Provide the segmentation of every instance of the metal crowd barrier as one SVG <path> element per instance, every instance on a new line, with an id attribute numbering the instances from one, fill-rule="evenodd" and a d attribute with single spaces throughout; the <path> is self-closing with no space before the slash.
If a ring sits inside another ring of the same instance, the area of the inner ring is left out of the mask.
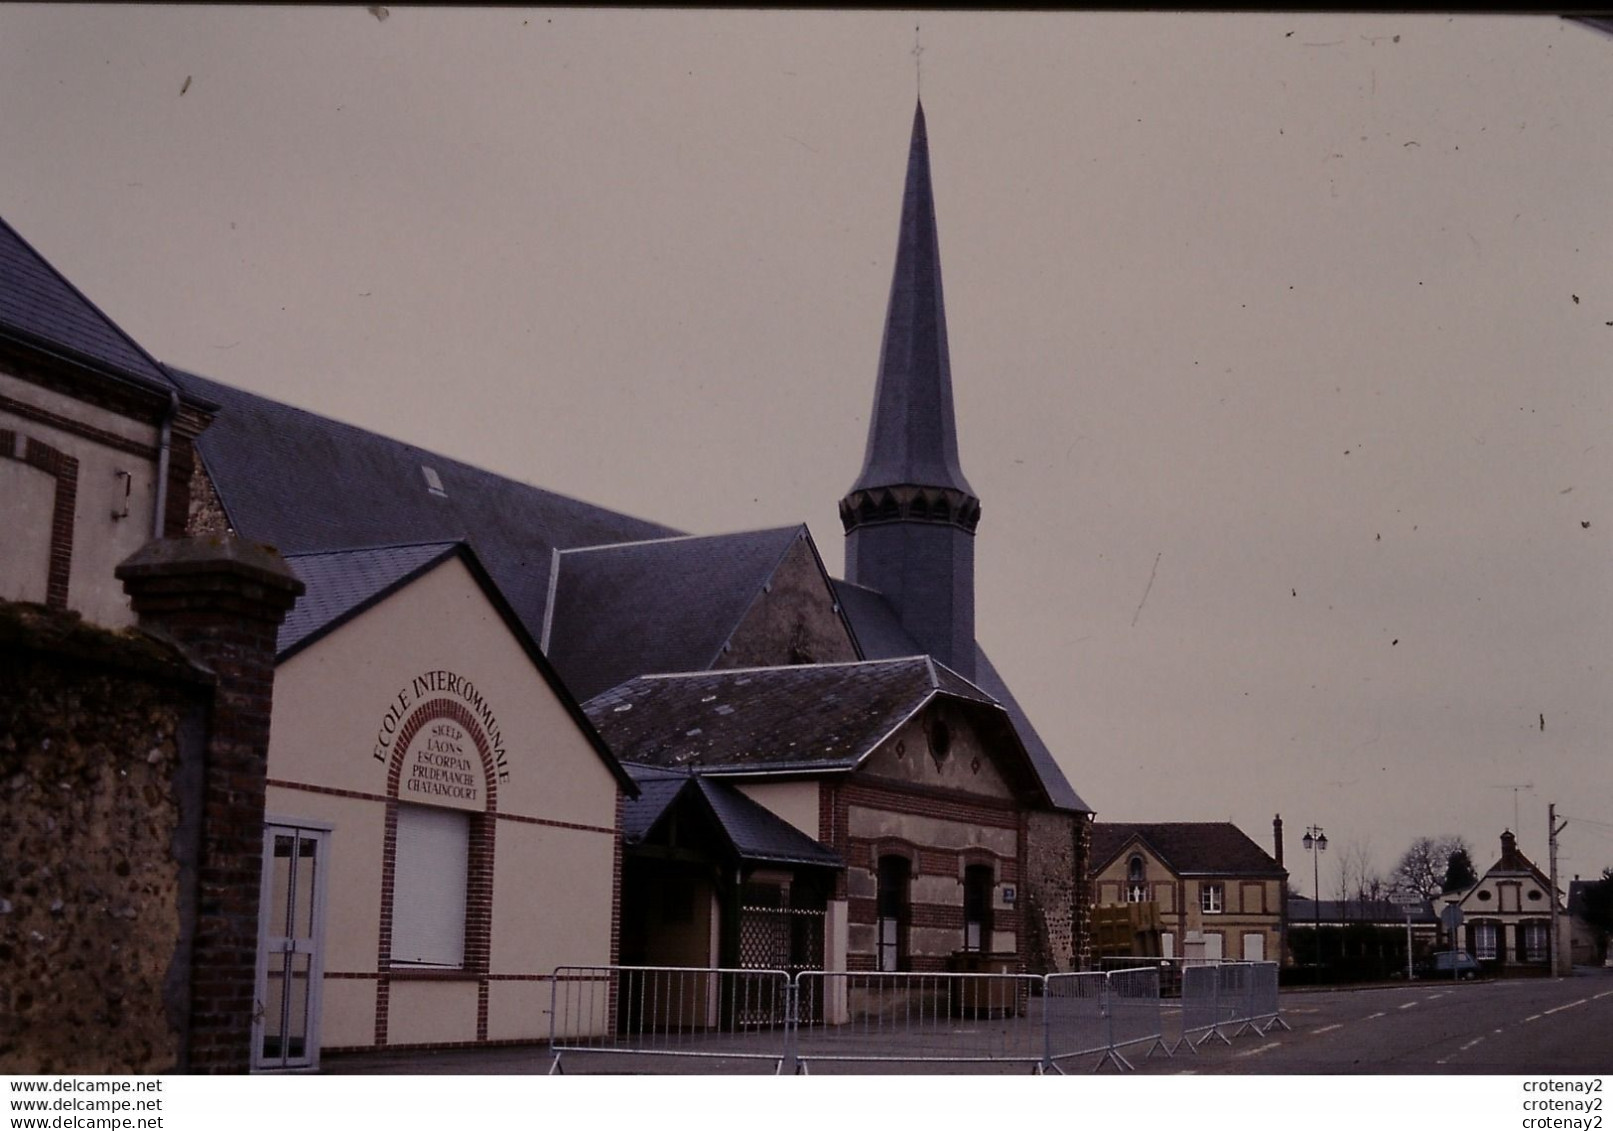
<path id="1" fill-rule="evenodd" d="M 1033 975 L 815 971 L 797 974 L 795 1054 L 799 1071 L 807 1072 L 813 1063 L 987 1063 L 1038 1068 L 1044 1061 L 1045 1039 L 1042 1021 L 1030 1003 L 1043 978 Z"/>
<path id="2" fill-rule="evenodd" d="M 657 1072 L 673 1058 L 692 1058 L 710 1071 L 733 1071 L 738 1064 L 770 1064 L 775 1073 L 807 1072 L 813 1067 L 859 1063 L 1023 1066 L 1033 1072 L 1061 1072 L 1074 1057 L 1097 1056 L 1092 1071 L 1111 1065 L 1123 1073 L 1136 1067 L 1120 1050 L 1146 1045 L 1145 1057 L 1174 1051 L 1164 1035 L 1158 966 L 1100 972 L 1045 975 L 803 971 L 793 977 L 781 970 L 661 967 L 560 967 L 552 982 L 550 1036 L 553 1074 L 587 1053 L 646 1058 L 637 1069 Z M 1181 1044 L 1192 1050 L 1210 1039 L 1228 1040 L 1250 1028 L 1262 1033 L 1281 1021 L 1276 963 L 1225 963 L 1182 968 Z"/>
<path id="3" fill-rule="evenodd" d="M 1184 967 L 1182 987 L 1182 1031 L 1176 1047 L 1186 1044 L 1190 1051 L 1214 1038 L 1230 1045 L 1227 1028 L 1234 1038 L 1251 1029 L 1262 1035 L 1274 1026 L 1290 1028 L 1280 1015 L 1278 999 L 1278 970 L 1275 962 L 1228 962 L 1210 966 Z"/>
<path id="4" fill-rule="evenodd" d="M 792 1004 L 794 984 L 782 970 L 662 967 L 559 967 L 552 983 L 550 1028 L 551 1074 L 563 1072 L 562 1061 L 569 1054 L 612 1054 L 617 1056 L 698 1058 L 710 1061 L 772 1061 L 775 1073 L 783 1070 L 793 1032 Z"/>
<path id="5" fill-rule="evenodd" d="M 1049 975 L 1045 978 L 1043 1000 L 1046 1040 L 1046 1069 L 1063 1071 L 1061 1062 L 1078 1056 L 1104 1054 L 1099 1064 L 1110 1058 L 1114 1046 L 1107 1003 L 1108 972 L 1088 972 Z M 1116 1055 L 1117 1067 L 1130 1067 Z"/>
<path id="6" fill-rule="evenodd" d="M 1095 973 L 1058 974 L 1045 977 L 1044 1008 L 1047 1037 L 1046 1071 L 1063 1071 L 1061 1062 L 1077 1056 L 1100 1054 L 1093 1072 L 1110 1063 L 1120 1071 L 1134 1071 L 1134 1065 L 1118 1050 L 1148 1042 L 1147 1058 L 1157 1051 L 1172 1052 L 1163 1038 L 1158 969 L 1154 966 Z"/>
<path id="7" fill-rule="evenodd" d="M 1277 1027 L 1291 1031 L 1291 1026 L 1281 1017 L 1279 997 L 1279 973 L 1277 964 L 1273 962 L 1263 962 L 1254 964 L 1251 981 L 1251 1002 L 1249 1012 L 1251 1026 L 1262 1035 Z"/>
<path id="8" fill-rule="evenodd" d="M 1176 1048 L 1185 1045 L 1191 1051 L 1213 1037 L 1228 1043 L 1226 1035 L 1219 1030 L 1220 1019 L 1218 1008 L 1218 967 L 1203 965 L 1183 967 L 1181 987 L 1181 1033 Z"/>

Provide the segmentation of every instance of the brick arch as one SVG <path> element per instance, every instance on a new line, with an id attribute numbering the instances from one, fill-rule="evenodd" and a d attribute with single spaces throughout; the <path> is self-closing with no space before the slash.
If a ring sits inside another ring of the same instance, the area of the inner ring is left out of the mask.
<path id="1" fill-rule="evenodd" d="M 0 457 L 14 459 L 44 472 L 55 480 L 55 485 L 45 603 L 49 608 L 63 609 L 67 607 L 73 543 L 73 526 L 76 509 L 76 494 L 79 460 L 47 444 L 12 430 L 0 430 Z"/>
<path id="2" fill-rule="evenodd" d="M 430 722 L 445 720 L 457 723 L 471 735 L 481 762 L 484 781 L 485 813 L 497 813 L 497 775 L 495 761 L 481 724 L 463 703 L 442 696 L 422 703 L 409 715 L 393 743 L 393 753 L 388 765 L 387 798 L 398 801 L 403 761 L 410 744 L 421 728 Z"/>
<path id="3" fill-rule="evenodd" d="M 440 697 L 420 703 L 408 716 L 395 739 L 388 768 L 377 966 L 378 971 L 374 1041 L 380 1047 L 388 1043 L 391 978 L 391 947 L 395 894 L 398 806 L 404 803 L 398 796 L 404 758 L 413 739 L 427 723 L 445 719 L 461 725 L 472 738 L 482 766 L 486 801 L 481 811 L 463 810 L 470 818 L 470 857 L 467 877 L 464 975 L 475 977 L 478 986 L 477 1041 L 486 1041 L 488 1030 L 492 905 L 498 779 L 493 755 L 481 724 L 464 704 L 451 698 Z"/>

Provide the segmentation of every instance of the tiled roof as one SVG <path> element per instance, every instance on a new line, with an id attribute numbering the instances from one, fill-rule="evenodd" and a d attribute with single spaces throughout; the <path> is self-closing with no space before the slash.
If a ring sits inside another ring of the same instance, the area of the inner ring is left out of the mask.
<path id="1" fill-rule="evenodd" d="M 51 265 L 6 222 L 0 218 L 0 333 L 25 343 L 57 352 L 81 363 L 87 363 L 143 385 L 168 393 L 174 386 L 157 362 Z"/>
<path id="2" fill-rule="evenodd" d="M 1093 811 L 1075 791 L 1063 771 L 998 672 L 977 643 L 975 680 L 979 687 L 995 698 L 1007 711 L 1039 777 L 1055 808 L 1066 811 L 1087 813 Z M 866 659 L 883 659 L 920 654 L 923 650 L 902 627 L 893 609 L 880 593 L 839 579 L 833 582 L 836 595 Z"/>
<path id="3" fill-rule="evenodd" d="M 697 776 L 695 782 L 742 859 L 750 861 L 807 864 L 842 868 L 844 863 L 834 851 L 802 832 L 732 786 L 703 776 Z"/>
<path id="4" fill-rule="evenodd" d="M 555 600 L 546 651 L 580 699 L 585 700 L 639 674 L 706 670 L 717 661 L 722 649 L 791 546 L 806 532 L 799 526 L 712 536 L 695 536 L 566 550 L 559 553 Z"/>
<path id="5" fill-rule="evenodd" d="M 399 546 L 385 546 L 286 556 L 287 561 L 307 588 L 281 626 L 277 638 L 277 657 L 282 660 L 344 619 L 357 613 L 396 587 L 456 551 L 460 544 L 453 541 Z"/>
<path id="6" fill-rule="evenodd" d="M 356 547 L 464 540 L 468 543 L 535 640 L 541 638 L 553 550 L 662 537 L 680 532 L 555 494 L 414 446 L 169 367 L 181 389 L 220 405 L 213 423 L 196 442 L 232 526 L 245 537 L 274 545 L 288 556 Z"/>
<path id="7" fill-rule="evenodd" d="M 692 779 L 688 773 L 659 770 L 640 766 L 627 765 L 623 766 L 640 790 L 638 797 L 624 803 L 620 828 L 624 842 L 631 845 L 641 843 Z"/>
<path id="8" fill-rule="evenodd" d="M 582 707 L 623 762 L 668 767 L 698 767 L 710 773 L 852 770 L 892 731 L 938 692 L 998 709 L 994 701 L 978 688 L 925 656 L 898 660 L 713 671 L 695 674 L 638 677 L 589 700 Z"/>
<path id="9" fill-rule="evenodd" d="M 837 854 L 728 784 L 699 775 L 644 766 L 628 766 L 629 772 L 640 787 L 640 797 L 623 805 L 623 840 L 629 845 L 642 843 L 669 809 L 683 796 L 698 797 L 725 837 L 733 854 L 742 861 L 842 867 L 844 863 Z"/>
<path id="10" fill-rule="evenodd" d="M 1235 875 L 1279 878 L 1288 874 L 1280 865 L 1235 825 L 1229 822 L 1174 822 L 1152 823 L 1097 822 L 1093 826 L 1090 870 L 1095 874 L 1110 863 L 1138 836 L 1177 875 Z"/>

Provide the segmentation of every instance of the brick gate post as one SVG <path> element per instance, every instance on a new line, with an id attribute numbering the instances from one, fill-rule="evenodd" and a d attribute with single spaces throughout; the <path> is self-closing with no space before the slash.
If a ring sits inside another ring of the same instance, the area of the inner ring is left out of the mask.
<path id="1" fill-rule="evenodd" d="M 186 1070 L 198 1073 L 246 1072 L 250 1064 L 266 775 L 277 629 L 304 587 L 276 551 L 229 535 L 151 541 L 115 569 L 144 628 L 166 634 L 217 676 L 205 748 L 194 934 L 191 961 Z"/>

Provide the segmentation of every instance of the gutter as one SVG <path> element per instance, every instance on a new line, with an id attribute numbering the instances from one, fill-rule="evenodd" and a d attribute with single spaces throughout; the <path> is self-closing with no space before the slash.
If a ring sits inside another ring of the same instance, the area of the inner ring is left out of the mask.
<path id="1" fill-rule="evenodd" d="M 164 536 L 172 437 L 172 427 L 180 409 L 180 398 L 177 390 L 169 389 L 169 405 L 163 415 L 160 426 L 155 507 L 152 535 L 153 539 L 160 539 Z"/>

